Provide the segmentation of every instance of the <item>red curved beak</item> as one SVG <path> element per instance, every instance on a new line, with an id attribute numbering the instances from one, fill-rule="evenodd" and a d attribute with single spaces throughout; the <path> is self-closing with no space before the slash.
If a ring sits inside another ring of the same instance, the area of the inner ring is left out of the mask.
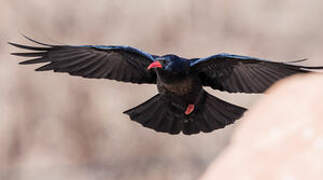
<path id="1" fill-rule="evenodd" d="M 147 70 L 151 69 L 152 68 L 162 68 L 162 66 L 160 62 L 158 61 L 154 61 L 154 62 L 150 64 L 147 68 Z"/>

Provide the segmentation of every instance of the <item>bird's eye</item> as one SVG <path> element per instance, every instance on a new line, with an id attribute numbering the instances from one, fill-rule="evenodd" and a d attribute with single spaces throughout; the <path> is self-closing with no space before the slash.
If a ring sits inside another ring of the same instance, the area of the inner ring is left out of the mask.
<path id="1" fill-rule="evenodd" d="M 164 67 L 167 63 L 166 60 L 159 60 L 160 64 Z"/>

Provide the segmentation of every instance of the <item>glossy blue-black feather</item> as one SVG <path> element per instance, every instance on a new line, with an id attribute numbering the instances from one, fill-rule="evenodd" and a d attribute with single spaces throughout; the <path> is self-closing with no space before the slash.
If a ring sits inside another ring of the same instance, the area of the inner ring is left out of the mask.
<path id="1" fill-rule="evenodd" d="M 198 64 L 201 63 L 214 60 L 221 59 L 239 60 L 247 60 L 264 61 L 268 61 L 268 60 L 252 57 L 248 56 L 244 56 L 232 54 L 225 53 L 221 53 L 219 54 L 218 54 L 202 58 L 196 58 L 190 62 L 190 66 L 193 66 Z"/>
<path id="2" fill-rule="evenodd" d="M 129 46 L 115 46 L 93 45 L 74 46 L 66 45 L 52 45 L 41 43 L 26 37 L 28 39 L 43 46 L 41 47 L 28 46 L 14 43 L 9 43 L 12 45 L 22 49 L 31 50 L 31 52 L 19 53 L 11 53 L 14 55 L 26 57 L 32 57 L 34 58 L 20 63 L 25 64 L 48 63 L 35 70 L 42 71 L 52 70 L 56 72 L 66 72 L 72 75 L 85 77 L 88 78 L 103 78 L 126 82 L 139 83 L 156 83 L 156 75 L 154 71 L 147 71 L 146 69 L 150 63 L 152 63 L 157 56 L 145 52 Z"/>
<path id="3" fill-rule="evenodd" d="M 275 82 L 285 77 L 298 73 L 306 73 L 310 69 L 322 69 L 323 67 L 312 67 L 300 66 L 284 63 L 271 61 L 264 59 L 256 58 L 248 56 L 244 56 L 223 53 L 203 58 L 193 59 L 190 62 L 191 70 L 199 76 L 204 86 L 209 86 L 215 89 L 231 92 L 261 93 L 262 93 Z M 292 63 L 304 61 L 305 60 L 291 61 L 288 63 Z"/>
<path id="4" fill-rule="evenodd" d="M 135 53 L 142 56 L 147 58 L 151 60 L 152 61 L 154 61 L 155 58 L 159 56 L 152 55 L 148 53 L 138 49 L 134 48 L 130 46 L 113 46 L 97 45 L 84 45 L 82 46 L 78 46 L 81 47 L 88 47 L 97 49 L 102 50 L 121 50 L 123 51 Z"/>

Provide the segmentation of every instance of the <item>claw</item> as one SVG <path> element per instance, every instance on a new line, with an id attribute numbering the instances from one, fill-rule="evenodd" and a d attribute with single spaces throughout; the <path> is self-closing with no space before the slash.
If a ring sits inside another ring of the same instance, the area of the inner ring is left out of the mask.
<path id="1" fill-rule="evenodd" d="M 189 115 L 190 114 L 194 111 L 195 107 L 195 105 L 193 104 L 189 104 L 186 109 L 185 114 L 185 115 Z"/>

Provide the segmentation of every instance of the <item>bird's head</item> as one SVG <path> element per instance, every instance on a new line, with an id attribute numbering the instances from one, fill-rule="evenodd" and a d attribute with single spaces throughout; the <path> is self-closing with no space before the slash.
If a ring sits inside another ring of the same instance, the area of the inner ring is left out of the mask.
<path id="1" fill-rule="evenodd" d="M 151 63 L 147 68 L 147 70 L 154 69 L 152 68 L 173 72 L 184 72 L 187 65 L 187 61 L 186 60 L 175 55 L 164 55 L 166 56 L 157 57 L 154 62 Z"/>

